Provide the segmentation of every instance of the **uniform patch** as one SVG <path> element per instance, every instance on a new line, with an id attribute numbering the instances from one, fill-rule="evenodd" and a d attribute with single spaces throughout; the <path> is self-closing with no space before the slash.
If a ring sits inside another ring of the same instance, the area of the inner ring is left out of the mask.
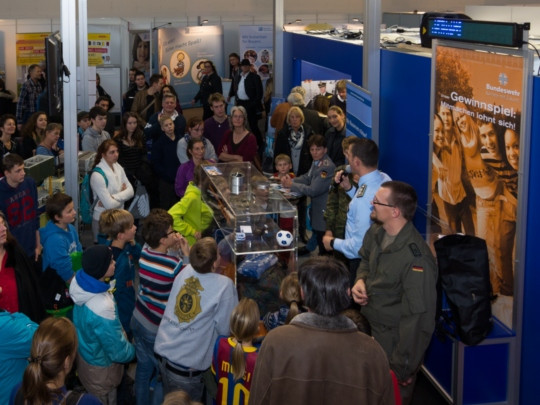
<path id="1" fill-rule="evenodd" d="M 415 243 L 411 243 L 410 242 L 409 247 L 414 257 L 421 257 L 422 255 L 421 251 Z"/>
<path id="2" fill-rule="evenodd" d="M 358 189 L 356 196 L 358 198 L 359 198 L 363 197 L 366 191 L 368 185 L 364 184 Z"/>
<path id="3" fill-rule="evenodd" d="M 201 299 L 199 292 L 204 290 L 197 277 L 193 276 L 185 280 L 185 283 L 180 290 L 176 298 L 175 314 L 177 317 L 179 322 L 191 322 L 201 311 L 200 301 Z"/>
<path id="4" fill-rule="evenodd" d="M 423 272 L 423 267 L 419 266 L 413 266 L 412 269 L 413 271 L 418 272 Z"/>
<path id="5" fill-rule="evenodd" d="M 323 179 L 327 177 L 328 173 L 325 171 L 321 171 L 321 178 L 323 178 Z"/>

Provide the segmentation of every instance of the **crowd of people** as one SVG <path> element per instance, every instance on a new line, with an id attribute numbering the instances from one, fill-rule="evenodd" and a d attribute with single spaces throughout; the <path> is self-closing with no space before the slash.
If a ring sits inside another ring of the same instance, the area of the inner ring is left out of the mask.
<path id="1" fill-rule="evenodd" d="M 222 94 L 221 81 L 211 60 L 205 63 L 200 90 L 192 103 L 201 102 L 205 115 L 185 119 L 173 87 L 166 88 L 159 73 L 151 76 L 147 85 L 141 72 L 133 70 L 133 84 L 123 99 L 121 128 L 108 130 L 110 99 L 100 96 L 90 111 L 77 114 L 80 150 L 96 152 L 89 180 L 92 196 L 92 245 L 83 248 L 74 224 L 78 210 L 70 196 L 58 191 L 46 201 L 47 224 L 40 228 L 36 184 L 24 171 L 24 157 L 39 154 L 61 157 L 61 125 L 47 122 L 47 114 L 34 110 L 28 117 L 0 116 L 3 175 L 0 184 L 0 320 L 5 337 L 0 345 L 0 377 L 10 375 L 0 390 L 0 403 L 22 403 L 141 404 L 213 402 L 223 404 L 344 403 L 410 404 L 416 376 L 434 327 L 436 265 L 433 256 L 412 223 L 417 203 L 415 189 L 377 170 L 379 149 L 373 141 L 345 135 L 345 82 L 338 81 L 334 98 L 323 87 L 307 109 L 302 87 L 293 88 L 285 103 L 277 106 L 271 124 L 277 127 L 274 180 L 294 193 L 299 220 L 300 255 L 319 252 L 296 268 L 288 268 L 271 313 L 260 313 L 261 303 L 240 296 L 232 280 L 220 271 L 222 250 L 211 232 L 214 210 L 203 200 L 203 162 L 250 162 L 259 169 L 266 136 L 259 126 L 263 93 L 260 77 L 250 70 L 250 62 L 230 55 L 232 86 L 227 98 Z M 151 211 L 145 218 L 135 218 L 128 209 L 140 184 L 148 190 Z M 259 197 L 268 194 L 266 177 L 253 179 Z M 11 139 L 19 124 L 24 124 L 22 143 Z M 129 389 L 129 369 L 136 362 L 133 393 Z M 231 96 L 237 100 L 228 117 L 225 109 Z M 74 369 L 82 389 L 73 384 Z"/>

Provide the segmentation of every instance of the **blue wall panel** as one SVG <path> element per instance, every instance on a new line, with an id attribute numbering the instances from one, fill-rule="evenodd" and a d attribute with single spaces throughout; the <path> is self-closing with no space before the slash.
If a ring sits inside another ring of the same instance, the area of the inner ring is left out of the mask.
<path id="1" fill-rule="evenodd" d="M 430 107 L 430 89 L 431 59 L 426 57 L 392 51 L 381 50 L 380 125 L 379 135 L 380 159 L 379 167 L 395 180 L 405 181 L 413 186 L 418 194 L 419 210 L 425 210 L 428 196 L 429 149 Z M 415 219 L 415 224 L 422 234 L 426 228 L 425 216 L 418 212 Z"/>
<path id="2" fill-rule="evenodd" d="M 540 116 L 540 77 L 535 77 L 533 81 L 533 88 L 532 117 L 530 151 L 529 188 L 526 246 L 523 304 L 523 317 L 522 340 L 520 405 L 538 405 L 538 389 L 540 377 L 540 305 L 538 300 L 540 284 L 540 261 L 536 253 L 539 247 L 538 233 L 540 226 Z"/>

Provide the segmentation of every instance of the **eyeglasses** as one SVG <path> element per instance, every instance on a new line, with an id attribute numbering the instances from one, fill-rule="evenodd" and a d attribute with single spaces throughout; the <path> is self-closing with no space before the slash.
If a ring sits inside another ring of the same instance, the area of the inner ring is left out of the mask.
<path id="1" fill-rule="evenodd" d="M 166 237 L 170 236 L 172 234 L 178 234 L 179 232 L 175 230 L 171 230 L 170 232 L 166 233 Z"/>
<path id="2" fill-rule="evenodd" d="M 372 201 L 373 206 L 374 205 L 377 205 L 389 207 L 394 208 L 395 206 L 396 205 L 382 203 L 377 200 L 375 197 Z"/>

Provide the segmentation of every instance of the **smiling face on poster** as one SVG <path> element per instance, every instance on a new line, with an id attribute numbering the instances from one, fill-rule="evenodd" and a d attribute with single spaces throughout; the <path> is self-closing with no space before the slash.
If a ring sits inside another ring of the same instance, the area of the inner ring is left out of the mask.
<path id="1" fill-rule="evenodd" d="M 170 69 L 172 73 L 175 78 L 182 78 L 187 75 L 190 70 L 191 64 L 189 55 L 185 52 L 181 50 L 173 53 L 170 60 Z"/>

